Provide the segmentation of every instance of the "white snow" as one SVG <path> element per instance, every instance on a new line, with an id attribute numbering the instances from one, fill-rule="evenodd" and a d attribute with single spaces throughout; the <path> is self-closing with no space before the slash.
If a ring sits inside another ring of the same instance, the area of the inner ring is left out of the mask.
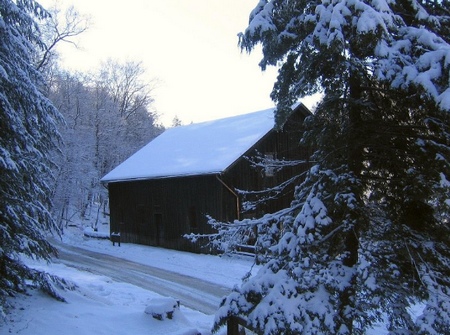
<path id="1" fill-rule="evenodd" d="M 174 314 L 172 319 L 158 320 L 145 313 L 164 299 L 161 295 L 126 283 L 115 282 L 109 278 L 82 271 L 57 263 L 49 264 L 26 259 L 28 265 L 62 277 L 76 284 L 78 288 L 73 291 L 60 291 L 68 303 L 59 302 L 38 290 L 29 290 L 30 295 L 19 295 L 14 301 L 15 309 L 6 316 L 6 322 L 0 317 L 0 334 L 44 335 L 63 334 L 67 335 L 92 334 L 118 335 L 122 334 L 145 335 L 176 334 L 181 335 L 200 334 L 209 334 L 213 324 L 214 316 L 201 313 L 182 306 Z M 69 227 L 63 236 L 64 243 L 142 263 L 217 283 L 230 288 L 240 283 L 241 279 L 251 268 L 253 262 L 250 257 L 236 257 L 203 255 L 138 245 L 122 243 L 121 247 L 115 246 L 108 240 L 91 238 L 84 236 L 83 228 Z M 99 234 L 109 229 L 109 225 L 100 225 Z M 223 334 L 227 330 L 223 329 L 219 334 Z"/>
<path id="2" fill-rule="evenodd" d="M 155 318 L 161 320 L 174 318 L 178 314 L 180 303 L 176 299 L 168 297 L 163 297 L 165 298 L 160 298 L 152 299 L 149 304 L 145 309 L 145 313 L 151 315 Z"/>
<path id="3" fill-rule="evenodd" d="M 156 138 L 102 178 L 102 182 L 108 182 L 137 179 L 145 179 L 218 173 L 222 172 L 234 162 L 274 127 L 274 108 L 261 111 L 207 122 L 171 128 Z"/>
<path id="4" fill-rule="evenodd" d="M 211 330 L 214 320 L 214 315 L 206 315 L 182 306 L 176 310 L 172 319 L 158 320 L 146 313 L 157 308 L 166 308 L 170 299 L 164 298 L 156 292 L 148 291 L 130 284 L 114 281 L 110 278 L 75 269 L 58 263 L 49 264 L 26 259 L 28 265 L 67 279 L 77 285 L 77 290 L 60 292 L 68 302 L 60 302 L 37 290 L 30 289 L 27 295 L 19 295 L 14 300 L 15 308 L 3 320 L 0 313 L 0 334 L 45 335 L 77 335 L 81 334 L 112 335 L 132 334 L 137 335 L 164 335 L 168 334 L 183 335 L 211 334 Z M 108 240 L 85 237 L 82 228 L 69 227 L 63 236 L 63 242 L 68 245 L 72 245 L 172 271 L 215 283 L 231 288 L 241 283 L 241 279 L 253 268 L 255 272 L 259 270 L 260 266 L 254 266 L 251 257 L 238 257 L 202 255 L 146 246 L 124 243 L 121 247 L 115 246 Z M 381 323 L 366 333 L 369 335 L 378 335 L 387 334 L 385 326 Z M 109 225 L 99 225 L 99 234 L 109 230 Z M 218 334 L 225 335 L 227 330 L 223 327 Z M 291 304 L 299 303 L 294 299 Z"/>

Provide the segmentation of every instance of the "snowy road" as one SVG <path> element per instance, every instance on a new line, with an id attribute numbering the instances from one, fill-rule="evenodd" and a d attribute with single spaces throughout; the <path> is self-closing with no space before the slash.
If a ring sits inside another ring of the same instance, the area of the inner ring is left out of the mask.
<path id="1" fill-rule="evenodd" d="M 230 292 L 230 289 L 225 287 L 188 276 L 146 265 L 141 264 L 112 256 L 66 245 L 58 244 L 59 258 L 53 261 L 56 263 L 60 262 L 68 266 L 74 267 L 81 270 L 109 277 L 115 281 L 128 283 L 160 294 L 164 296 L 169 296 L 180 300 L 181 304 L 188 307 L 206 314 L 214 314 L 218 308 L 222 297 Z"/>

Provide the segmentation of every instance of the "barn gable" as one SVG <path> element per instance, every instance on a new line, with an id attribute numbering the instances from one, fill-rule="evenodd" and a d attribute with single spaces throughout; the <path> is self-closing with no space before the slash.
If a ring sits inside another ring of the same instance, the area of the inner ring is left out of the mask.
<path id="1" fill-rule="evenodd" d="M 283 159 L 306 159 L 309 155 L 308 149 L 299 147 L 299 140 L 301 133 L 301 123 L 309 112 L 303 105 L 299 105 L 281 129 L 275 130 L 273 109 L 207 122 L 169 129 L 133 155 L 105 176 L 102 180 L 109 188 L 111 232 L 121 232 L 122 241 L 192 251 L 201 251 L 200 247 L 184 239 L 182 235 L 190 233 L 211 233 L 211 227 L 206 223 L 208 215 L 220 220 L 229 222 L 247 216 L 260 215 L 265 212 L 275 211 L 288 205 L 292 198 L 292 190 L 285 192 L 285 196 L 266 203 L 262 206 L 249 209 L 244 206 L 245 199 L 238 190 L 262 190 L 272 187 L 305 169 L 305 165 L 293 167 L 275 173 L 252 164 L 253 156 Z"/>

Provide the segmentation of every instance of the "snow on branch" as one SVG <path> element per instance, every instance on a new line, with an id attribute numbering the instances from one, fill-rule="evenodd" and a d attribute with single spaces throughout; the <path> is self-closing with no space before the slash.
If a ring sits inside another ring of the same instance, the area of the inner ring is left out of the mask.
<path id="1" fill-rule="evenodd" d="M 36 270 L 32 270 L 31 275 L 32 273 L 33 284 L 41 288 L 45 293 L 58 300 L 62 302 L 66 302 L 66 300 L 60 293 L 60 291 L 70 290 L 73 291 L 78 287 L 75 284 L 63 278 L 57 277 L 59 276 L 52 275 L 46 272 Z"/>
<path id="2" fill-rule="evenodd" d="M 244 156 L 245 159 L 250 162 L 251 166 L 254 168 L 273 169 L 277 172 L 284 168 L 297 166 L 303 164 L 310 162 L 306 160 L 294 160 L 278 159 L 272 156 L 266 155 L 268 154 L 263 154 L 256 150 L 256 155 L 251 157 L 247 156 Z"/>
<path id="3" fill-rule="evenodd" d="M 295 176 L 271 188 L 267 188 L 262 190 L 257 191 L 253 191 L 236 189 L 237 193 L 245 197 L 251 196 L 255 196 L 259 197 L 255 200 L 247 201 L 242 201 L 242 211 L 245 213 L 254 210 L 259 206 L 271 200 L 277 199 L 283 192 L 288 186 L 293 185 L 297 181 L 304 177 L 304 173 Z"/>
<path id="4" fill-rule="evenodd" d="M 299 203 L 298 205 L 283 209 L 275 213 L 267 214 L 260 218 L 237 220 L 233 222 L 220 222 L 208 215 L 208 223 L 218 232 L 211 234 L 187 234 L 183 237 L 194 243 L 200 240 L 206 241 L 205 247 L 209 247 L 215 250 L 228 254 L 238 251 L 240 247 L 252 245 L 256 246 L 255 252 L 266 250 L 269 244 L 274 244 L 273 241 L 278 240 L 282 231 L 279 224 L 283 217 L 290 216 L 302 206 Z"/>
<path id="5" fill-rule="evenodd" d="M 234 190 L 244 198 L 242 202 L 242 210 L 244 213 L 252 211 L 263 204 L 267 203 L 269 201 L 279 198 L 288 187 L 294 185 L 299 181 L 304 178 L 306 172 L 301 173 L 294 173 L 293 176 L 282 182 L 272 187 L 265 188 L 261 190 L 245 190 L 237 188 Z M 311 162 L 306 160 L 295 160 L 277 159 L 274 154 L 263 154 L 257 151 L 255 155 L 251 157 L 247 156 L 243 156 L 250 164 L 252 168 L 261 170 L 261 174 L 266 177 L 273 177 L 283 169 L 296 167 Z M 253 199 L 249 200 L 250 196 Z"/>

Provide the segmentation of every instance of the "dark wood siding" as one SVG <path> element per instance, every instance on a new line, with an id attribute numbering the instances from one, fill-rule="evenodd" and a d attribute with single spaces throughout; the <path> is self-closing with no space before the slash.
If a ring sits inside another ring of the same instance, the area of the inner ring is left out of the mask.
<path id="1" fill-rule="evenodd" d="M 302 125 L 305 116 L 300 113 L 294 113 L 281 129 L 271 131 L 230 167 L 224 176 L 224 180 L 233 188 L 251 192 L 245 196 L 240 195 L 240 204 L 247 200 L 254 201 L 268 195 L 267 193 L 251 194 L 252 192 L 266 190 L 274 187 L 288 180 L 294 176 L 301 176 L 297 182 L 301 181 L 302 175 L 310 166 L 308 160 L 312 150 L 303 146 L 299 143 L 303 132 Z M 293 199 L 295 183 L 285 188 L 281 195 L 260 205 L 260 206 L 251 211 L 243 211 L 241 217 L 255 217 L 260 216 L 266 213 L 272 213 L 288 206 Z M 280 170 L 270 174 L 261 167 L 255 167 L 250 163 L 256 156 L 273 155 L 273 159 L 291 161 L 302 161 L 305 162 L 291 167 L 288 166 Z"/>
<path id="2" fill-rule="evenodd" d="M 252 191 L 265 190 L 281 183 L 296 175 L 300 175 L 309 168 L 307 160 L 311 150 L 303 147 L 299 143 L 302 131 L 302 123 L 306 114 L 302 108 L 293 113 L 281 129 L 270 132 L 232 165 L 222 175 L 208 175 L 179 177 L 133 181 L 113 182 L 109 183 L 111 223 L 111 233 L 120 232 L 122 241 L 196 252 L 207 251 L 183 238 L 184 234 L 194 233 L 203 234 L 212 233 L 211 227 L 207 223 L 207 215 L 224 222 L 232 222 L 238 218 L 257 216 L 285 208 L 292 200 L 294 184 L 286 189 L 281 197 L 264 203 L 254 210 L 241 213 L 243 197 L 236 194 L 236 189 Z M 258 154 L 273 154 L 275 159 L 296 160 L 304 160 L 305 163 L 273 173 L 268 173 L 260 167 L 252 167 L 247 157 L 253 157 Z M 248 200 L 257 200 L 260 195 L 250 195 Z"/>
<path id="3" fill-rule="evenodd" d="M 211 229 L 207 222 L 207 215 L 222 220 L 227 220 L 231 218 L 236 218 L 236 200 L 230 192 L 219 181 L 215 175 L 206 176 L 169 178 L 150 180 L 109 183 L 111 219 L 111 232 L 120 232 L 122 241 L 190 251 L 201 251 L 198 245 L 194 245 L 182 237 L 184 234 L 195 233 L 210 233 Z"/>

